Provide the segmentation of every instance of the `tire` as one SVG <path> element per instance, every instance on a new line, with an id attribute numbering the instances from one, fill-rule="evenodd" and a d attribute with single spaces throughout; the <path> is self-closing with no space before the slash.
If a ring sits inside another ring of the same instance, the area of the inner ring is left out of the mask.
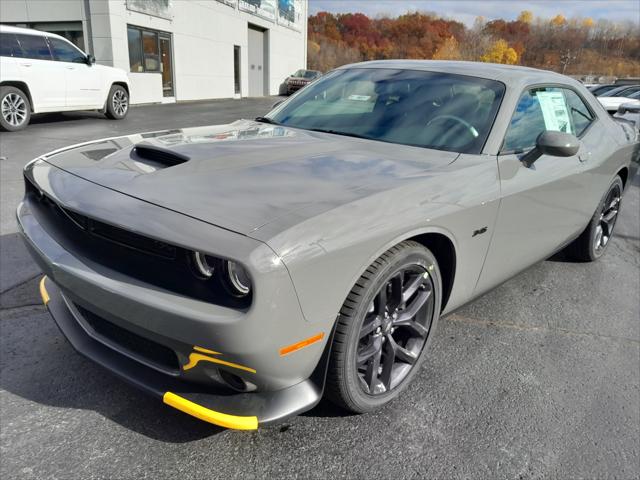
<path id="1" fill-rule="evenodd" d="M 120 85 L 113 85 L 110 90 L 107 98 L 105 114 L 109 119 L 118 120 L 124 119 L 127 115 L 129 110 L 129 95 L 126 89 Z"/>
<path id="2" fill-rule="evenodd" d="M 430 251 L 416 242 L 405 241 L 388 250 L 369 266 L 356 283 L 342 306 L 336 324 L 327 373 L 326 394 L 329 400 L 341 407 L 354 413 L 365 413 L 381 407 L 396 398 L 409 383 L 422 364 L 439 317 L 442 294 L 442 283 L 437 261 Z M 425 295 L 426 299 L 417 312 L 412 323 L 405 320 L 412 310 Z M 357 355 L 365 359 L 371 351 L 381 349 L 381 354 L 375 353 L 358 367 Z M 394 309 L 400 296 L 407 294 L 405 308 Z M 382 307 L 384 302 L 391 306 L 390 312 Z M 412 294 L 410 289 L 412 284 L 418 285 Z M 396 363 L 389 367 L 389 359 L 395 359 Z M 383 291 L 389 301 L 383 302 Z M 397 351 L 397 355 L 391 356 L 390 351 Z M 390 313 L 389 317 L 384 316 L 383 311 Z M 396 347 L 402 347 L 403 352 Z"/>
<path id="3" fill-rule="evenodd" d="M 578 261 L 587 262 L 595 261 L 603 255 L 610 241 L 618 214 L 620 206 L 623 189 L 623 183 L 620 177 L 616 176 L 604 196 L 594 214 L 589 224 L 577 239 L 566 248 L 566 253 L 572 258 Z"/>
<path id="4" fill-rule="evenodd" d="M 28 96 L 21 90 L 15 87 L 9 86 L 2 86 L 0 89 L 0 127 L 6 131 L 18 131 L 23 129 L 29 124 L 31 115 L 31 106 Z"/>

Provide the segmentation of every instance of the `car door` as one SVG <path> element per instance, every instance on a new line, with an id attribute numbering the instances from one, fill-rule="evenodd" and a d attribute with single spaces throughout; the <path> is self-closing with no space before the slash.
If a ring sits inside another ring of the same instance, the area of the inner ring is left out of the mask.
<path id="1" fill-rule="evenodd" d="M 48 37 L 49 44 L 55 61 L 64 65 L 66 80 L 66 106 L 69 108 L 98 108 L 102 107 L 103 99 L 100 93 L 100 74 L 99 69 L 88 63 L 86 54 L 66 40 L 53 37 Z"/>
<path id="2" fill-rule="evenodd" d="M 46 38 L 40 35 L 16 34 L 16 38 L 20 47 L 16 60 L 22 80 L 26 83 L 31 94 L 32 106 L 36 113 L 50 111 L 63 110 L 66 105 L 66 78 L 64 66 L 53 60 Z"/>
<path id="3" fill-rule="evenodd" d="M 568 101 L 566 89 L 555 87 L 536 87 L 527 89 L 521 96 L 507 131 L 498 161 L 501 190 L 500 208 L 491 243 L 475 293 L 480 293 L 493 287 L 525 268 L 547 257 L 576 236 L 584 229 L 592 213 L 585 201 L 586 188 L 584 160 L 588 158 L 590 151 L 584 140 L 584 135 L 594 118 L 588 108 L 583 122 L 575 122 L 574 117 L 580 118 L 572 109 L 572 102 Z M 575 156 L 561 157 L 543 154 L 530 165 L 526 162 L 526 155 L 535 147 L 538 136 L 546 130 L 559 131 L 583 137 L 580 149 Z"/>

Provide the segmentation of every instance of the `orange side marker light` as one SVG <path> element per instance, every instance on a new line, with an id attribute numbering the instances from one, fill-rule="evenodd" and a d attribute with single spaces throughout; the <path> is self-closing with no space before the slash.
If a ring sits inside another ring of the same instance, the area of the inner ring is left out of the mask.
<path id="1" fill-rule="evenodd" d="M 296 343 L 288 346 L 282 347 L 279 351 L 280 356 L 284 356 L 299 350 L 315 343 L 323 339 L 325 333 L 318 333 L 318 334 Z"/>

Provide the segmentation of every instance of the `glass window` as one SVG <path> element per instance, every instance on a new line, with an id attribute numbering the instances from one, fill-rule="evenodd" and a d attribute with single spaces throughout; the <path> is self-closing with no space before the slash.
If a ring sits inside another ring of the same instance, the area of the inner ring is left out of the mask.
<path id="1" fill-rule="evenodd" d="M 570 110 L 570 113 L 573 124 L 573 130 L 576 136 L 581 136 L 586 129 L 593 122 L 594 117 L 590 110 L 589 110 L 580 96 L 575 92 L 571 90 L 565 89 L 564 92 L 567 104 Z"/>
<path id="2" fill-rule="evenodd" d="M 241 51 L 241 46 L 234 46 L 234 90 L 235 94 L 241 94 L 241 77 L 240 73 Z"/>
<path id="3" fill-rule="evenodd" d="M 48 45 L 44 36 L 17 34 L 15 35 L 21 47 L 23 57 L 27 58 L 43 60 L 52 60 Z"/>
<path id="4" fill-rule="evenodd" d="M 130 64 L 130 72 L 143 72 L 144 68 L 142 62 L 142 34 L 139 29 L 128 27 L 128 44 Z"/>
<path id="5" fill-rule="evenodd" d="M 145 71 L 151 71 L 155 72 L 160 71 L 160 58 L 158 44 L 158 36 L 156 32 L 147 31 L 143 31 L 143 45 L 144 63 Z"/>
<path id="6" fill-rule="evenodd" d="M 21 57 L 21 52 L 17 40 L 14 34 L 8 33 L 0 33 L 0 56 L 15 57 Z"/>
<path id="7" fill-rule="evenodd" d="M 503 152 L 522 152 L 535 147 L 537 138 L 543 131 L 558 131 L 580 136 L 593 121 L 594 117 L 578 94 L 569 89 L 553 87 L 530 89 L 521 97 L 508 129 L 503 146 Z"/>
<path id="8" fill-rule="evenodd" d="M 48 38 L 53 54 L 54 58 L 57 61 L 77 63 L 86 63 L 86 55 L 68 42 L 55 38 Z"/>
<path id="9" fill-rule="evenodd" d="M 158 32 L 144 29 L 132 26 L 128 26 L 128 42 L 130 65 L 131 72 L 162 72 L 162 67 Z"/>
<path id="10" fill-rule="evenodd" d="M 504 93 L 504 85 L 500 82 L 467 76 L 423 71 L 374 68 L 354 68 L 334 71 L 312 83 L 298 94 L 277 107 L 268 115 L 274 121 L 288 126 L 388 142 L 457 152 L 480 153 L 490 130 Z"/>
<path id="11" fill-rule="evenodd" d="M 507 132 L 504 143 L 503 151 L 510 151 L 521 152 L 535 147 L 537 138 L 541 133 L 547 130 L 574 134 L 570 112 L 562 89 L 549 87 L 532 89 L 523 94 L 519 101 Z"/>

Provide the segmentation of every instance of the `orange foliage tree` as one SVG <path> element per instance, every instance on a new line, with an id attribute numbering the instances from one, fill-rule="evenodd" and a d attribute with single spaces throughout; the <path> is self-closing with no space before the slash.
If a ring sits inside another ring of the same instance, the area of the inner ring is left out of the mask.
<path id="1" fill-rule="evenodd" d="M 470 28 L 457 21 L 441 18 L 434 14 L 411 12 L 394 18 L 386 17 L 371 18 L 361 13 L 337 14 L 321 12 L 308 18 L 308 62 L 310 68 L 326 71 L 343 64 L 367 60 L 396 58 L 480 60 L 511 64 L 515 63 L 554 70 L 570 74 L 586 74 L 628 76 L 640 76 L 640 38 L 637 34 L 637 25 L 632 23 L 617 23 L 605 20 L 594 21 L 590 18 L 568 18 L 560 13 L 548 20 L 535 15 L 533 11 L 525 10 L 514 20 L 495 19 L 488 21 L 480 16 Z"/>

